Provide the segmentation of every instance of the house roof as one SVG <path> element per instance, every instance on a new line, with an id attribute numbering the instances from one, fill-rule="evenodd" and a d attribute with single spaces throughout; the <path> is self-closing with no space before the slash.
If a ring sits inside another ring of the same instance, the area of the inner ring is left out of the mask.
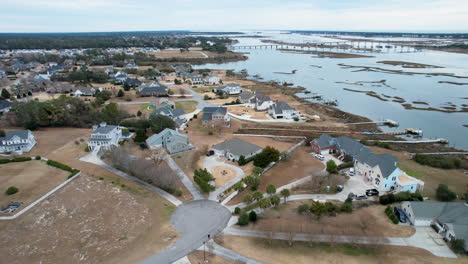
<path id="1" fill-rule="evenodd" d="M 173 136 L 181 137 L 186 139 L 188 138 L 187 136 L 176 131 L 172 129 L 166 128 L 165 129 L 160 132 L 161 133 L 155 134 L 153 135 L 146 140 L 146 143 L 150 146 L 154 144 L 153 142 L 154 142 L 160 138 L 160 137 L 164 136 L 168 137 L 166 136 L 175 137 Z"/>
<path id="2" fill-rule="evenodd" d="M 261 93 L 256 93 L 254 98 L 251 99 L 251 103 L 255 103 L 257 102 L 258 104 L 262 104 L 264 102 L 271 101 L 271 98 Z"/>
<path id="3" fill-rule="evenodd" d="M 225 115 L 227 112 L 227 108 L 223 107 L 204 107 L 203 110 L 204 113 L 219 113 Z"/>
<path id="4" fill-rule="evenodd" d="M 335 139 L 327 134 L 322 134 L 319 138 L 315 139 L 315 141 L 319 146 L 321 148 L 327 148 L 333 146 L 333 139 Z"/>
<path id="5" fill-rule="evenodd" d="M 94 94 L 96 92 L 96 88 L 92 87 L 75 87 L 74 90 L 74 92 L 78 91 L 78 90 L 84 94 Z"/>
<path id="6" fill-rule="evenodd" d="M 156 109 L 157 110 L 153 113 L 160 114 L 175 117 L 173 118 L 181 116 L 185 114 L 184 110 L 181 108 L 173 109 L 169 109 L 165 107 L 163 107 Z"/>
<path id="7" fill-rule="evenodd" d="M 468 204 L 463 203 L 445 202 L 409 202 L 412 208 L 415 218 L 432 218 L 436 219 L 440 222 L 449 225 L 453 225 L 453 230 L 457 239 L 465 239 L 465 249 L 468 249 Z"/>
<path id="8" fill-rule="evenodd" d="M 22 139 L 26 139 L 30 136 L 28 135 L 32 132 L 29 130 L 18 130 L 14 131 L 7 131 L 5 137 L 1 138 L 0 139 L 1 140 L 9 140 L 13 138 L 15 136 L 17 136 Z"/>
<path id="9" fill-rule="evenodd" d="M 117 128 L 117 126 L 111 125 L 100 125 L 100 126 L 93 130 L 92 134 L 107 134 L 109 133 L 116 128 Z"/>
<path id="10" fill-rule="evenodd" d="M 271 106 L 270 107 L 275 113 L 276 114 L 281 114 L 286 110 L 296 110 L 290 106 L 285 102 L 284 101 L 280 101 L 275 103 Z"/>
<path id="11" fill-rule="evenodd" d="M 166 94 L 168 92 L 167 87 L 163 86 L 145 86 L 140 89 L 140 94 L 151 93 Z"/>
<path id="12" fill-rule="evenodd" d="M 254 98 L 254 94 L 250 92 L 246 91 L 242 91 L 244 92 L 240 93 L 239 98 L 241 100 L 248 100 L 252 98 L 253 96 Z"/>
<path id="13" fill-rule="evenodd" d="M 13 103 L 11 101 L 7 100 L 0 100 L 0 110 L 3 109 L 5 109 L 11 107 Z"/>
<path id="14" fill-rule="evenodd" d="M 256 145 L 242 140 L 237 138 L 233 138 L 233 139 L 226 140 L 223 142 L 212 146 L 212 149 L 229 152 L 237 156 L 246 156 L 252 153 L 254 153 L 262 149 L 262 148 Z"/>

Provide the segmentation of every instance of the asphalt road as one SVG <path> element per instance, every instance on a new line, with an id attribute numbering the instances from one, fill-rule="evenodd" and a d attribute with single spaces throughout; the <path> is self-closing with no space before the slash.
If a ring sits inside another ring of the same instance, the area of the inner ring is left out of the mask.
<path id="1" fill-rule="evenodd" d="M 172 245 L 163 251 L 148 258 L 140 263 L 143 264 L 159 264 L 172 263 L 182 258 L 188 254 L 202 246 L 204 242 L 208 241 L 208 233 L 212 238 L 225 228 L 232 214 L 228 209 L 216 202 L 208 200 L 196 200 L 183 204 L 177 208 L 171 217 L 171 223 L 180 234 L 180 238 Z"/>

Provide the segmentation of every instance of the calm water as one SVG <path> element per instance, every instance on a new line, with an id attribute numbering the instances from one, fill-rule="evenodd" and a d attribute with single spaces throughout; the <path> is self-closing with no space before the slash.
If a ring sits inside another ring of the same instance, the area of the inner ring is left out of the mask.
<path id="1" fill-rule="evenodd" d="M 421 75 L 406 75 L 364 71 L 354 72 L 359 69 L 346 69 L 338 65 L 340 63 L 357 66 L 369 66 L 395 70 L 402 70 L 410 72 L 435 73 L 453 73 L 460 76 L 468 76 L 468 55 L 457 54 L 433 51 L 426 51 L 415 53 L 401 53 L 393 52 L 366 54 L 377 56 L 373 58 L 355 58 L 351 59 L 317 58 L 310 54 L 291 54 L 269 49 L 249 49 L 240 51 L 249 52 L 247 61 L 219 64 L 209 64 L 198 66 L 202 68 L 232 69 L 238 71 L 242 69 L 247 69 L 250 75 L 259 74 L 266 80 L 286 81 L 320 94 L 326 99 L 337 99 L 341 110 L 368 117 L 373 120 L 392 119 L 400 123 L 399 129 L 382 127 L 385 131 L 400 130 L 404 128 L 418 128 L 424 130 L 424 138 L 444 138 L 449 140 L 451 146 L 468 150 L 468 127 L 462 127 L 468 124 L 468 113 L 447 113 L 417 110 L 406 110 L 398 103 L 389 101 L 385 102 L 365 94 L 343 90 L 343 88 L 365 91 L 373 91 L 380 95 L 397 96 L 404 98 L 407 102 L 418 101 L 425 101 L 428 105 L 412 104 L 417 107 L 429 107 L 440 108 L 450 103 L 456 105 L 459 110 L 463 104 L 468 105 L 468 99 L 461 99 L 468 97 L 468 85 L 458 85 L 439 83 L 439 81 L 449 81 L 463 83 L 468 83 L 468 79 Z M 289 42 L 296 42 L 336 41 L 324 37 L 316 36 L 305 36 L 297 34 L 281 34 L 277 32 L 262 32 L 270 39 L 281 40 Z M 398 66 L 384 65 L 376 62 L 383 60 L 404 61 L 435 65 L 445 67 L 440 69 L 404 69 Z M 262 44 L 258 38 L 238 38 L 240 45 Z M 361 85 L 342 84 L 337 82 L 355 83 L 359 81 L 370 82 L 384 80 L 389 87 L 372 83 L 365 83 Z M 290 72 L 298 69 L 295 75 L 277 74 L 273 72 Z M 310 65 L 321 66 L 321 68 L 314 67 Z"/>

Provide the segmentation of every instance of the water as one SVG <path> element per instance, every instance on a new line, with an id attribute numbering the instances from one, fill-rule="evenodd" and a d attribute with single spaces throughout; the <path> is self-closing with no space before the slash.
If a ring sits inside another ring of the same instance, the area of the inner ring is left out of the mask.
<path id="1" fill-rule="evenodd" d="M 468 55 L 433 51 L 426 51 L 414 53 L 398 53 L 394 52 L 365 54 L 377 56 L 373 58 L 354 58 L 350 59 L 324 58 L 317 58 L 310 54 L 300 54 L 286 53 L 273 49 L 247 49 L 240 52 L 248 52 L 249 60 L 220 64 L 208 64 L 197 66 L 203 68 L 232 69 L 238 71 L 242 69 L 247 69 L 250 75 L 260 74 L 265 80 L 274 80 L 282 82 L 290 82 L 297 86 L 305 87 L 309 91 L 321 94 L 326 99 L 336 99 L 340 102 L 338 107 L 344 111 L 367 117 L 373 120 L 391 119 L 400 122 L 400 128 L 381 128 L 386 131 L 400 130 L 404 128 L 416 128 L 424 130 L 424 138 L 444 138 L 449 140 L 451 146 L 468 150 L 468 128 L 462 125 L 468 125 L 468 113 L 448 113 L 418 110 L 407 110 L 399 103 L 388 101 L 383 101 L 365 94 L 343 90 L 343 88 L 364 91 L 373 91 L 385 98 L 382 94 L 389 96 L 396 96 L 404 98 L 406 102 L 421 101 L 425 102 L 429 105 L 412 104 L 413 106 L 425 108 L 429 107 L 440 108 L 450 103 L 456 105 L 459 110 L 463 104 L 468 105 L 468 90 L 468 85 L 458 85 L 439 83 L 439 81 L 448 81 L 462 83 L 468 83 L 468 79 L 455 78 L 444 76 L 406 75 L 364 71 L 358 72 L 352 72 L 359 69 L 345 69 L 339 66 L 340 63 L 356 66 L 367 66 L 411 72 L 430 73 L 451 73 L 461 76 L 468 76 Z M 297 43 L 322 41 L 327 42 L 336 40 L 318 36 L 305 36 L 297 34 L 281 34 L 277 32 L 265 32 L 261 34 L 271 39 Z M 376 63 L 383 60 L 405 61 L 445 67 L 438 69 L 405 69 L 399 66 L 394 66 Z M 258 38 L 238 38 L 238 45 L 247 45 L 262 44 Z M 366 83 L 359 85 L 336 83 L 341 82 L 353 83 L 359 81 L 372 82 L 386 80 L 386 84 L 391 87 L 383 86 L 375 87 L 376 83 Z M 277 74 L 273 72 L 290 72 L 298 69 L 296 74 L 289 75 Z M 321 68 L 313 67 L 311 65 L 321 66 Z"/>

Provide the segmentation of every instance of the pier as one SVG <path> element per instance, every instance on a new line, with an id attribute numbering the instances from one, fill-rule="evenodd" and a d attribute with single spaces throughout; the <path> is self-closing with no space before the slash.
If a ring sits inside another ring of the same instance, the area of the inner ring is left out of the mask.
<path id="1" fill-rule="evenodd" d="M 448 140 L 441 138 L 437 139 L 429 140 L 423 140 L 407 141 L 401 140 L 403 141 L 393 140 L 365 140 L 369 142 L 374 142 L 379 141 L 377 142 L 393 143 L 410 144 L 429 143 L 433 143 L 448 144 Z"/>
<path id="2" fill-rule="evenodd" d="M 392 127 L 398 127 L 399 125 L 400 124 L 396 121 L 390 119 L 386 119 L 382 121 L 376 121 L 364 122 L 350 123 L 346 123 L 346 125 L 364 125 L 369 124 L 386 125 Z"/>

